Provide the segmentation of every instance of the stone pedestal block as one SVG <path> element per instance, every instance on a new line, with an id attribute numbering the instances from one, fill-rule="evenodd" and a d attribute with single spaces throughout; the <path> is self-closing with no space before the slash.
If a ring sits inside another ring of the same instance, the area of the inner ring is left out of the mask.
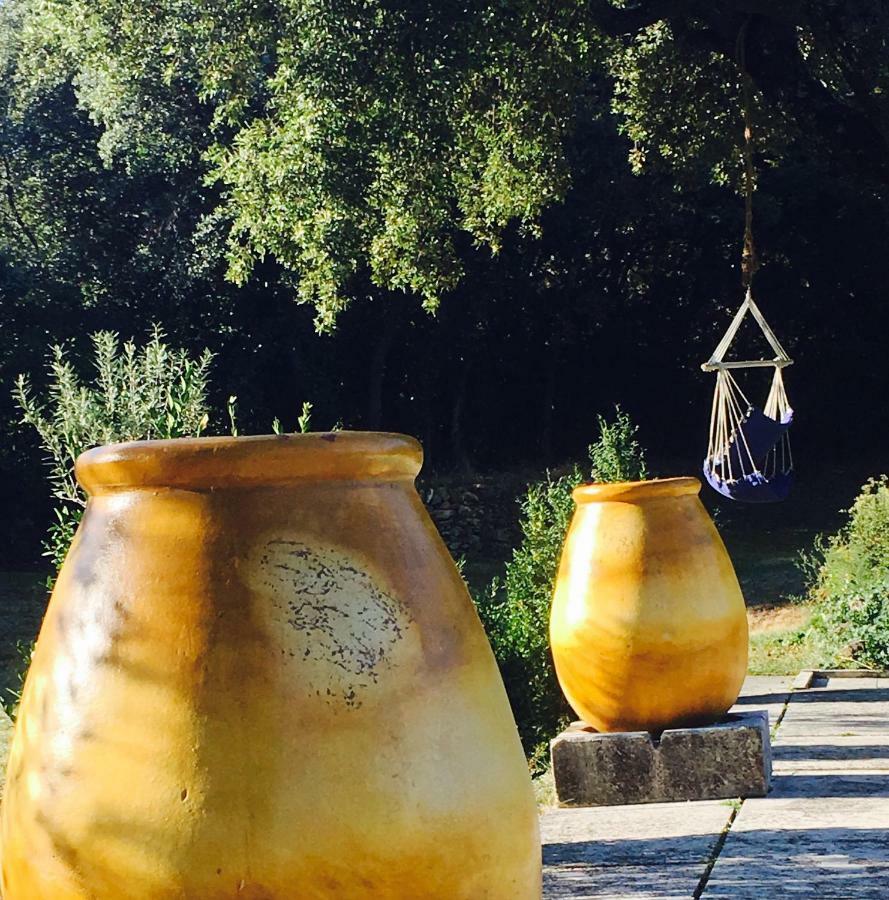
<path id="1" fill-rule="evenodd" d="M 646 732 L 597 733 L 581 722 L 575 723 L 551 742 L 552 767 L 558 800 L 561 806 L 596 806 L 766 796 L 772 772 L 768 714 L 765 710 L 726 715 L 723 720 L 711 726 L 666 730 L 658 738 Z"/>

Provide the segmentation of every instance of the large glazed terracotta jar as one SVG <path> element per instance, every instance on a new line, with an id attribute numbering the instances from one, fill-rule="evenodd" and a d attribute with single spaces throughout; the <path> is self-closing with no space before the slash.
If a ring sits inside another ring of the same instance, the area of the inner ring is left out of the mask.
<path id="1" fill-rule="evenodd" d="M 536 812 L 528 771 L 496 665 L 463 582 L 412 486 L 422 457 L 418 443 L 399 435 L 337 433 L 300 436 L 182 440 L 125 444 L 89 451 L 77 463 L 78 479 L 91 496 L 85 518 L 58 579 L 26 685 L 12 750 L 1 825 L 4 900 L 229 900 L 535 900 L 540 897 L 540 850 Z"/>
<path id="2" fill-rule="evenodd" d="M 721 717 L 736 700 L 747 669 L 748 635 L 744 601 L 730 560 L 721 539 L 699 499 L 700 482 L 692 477 L 631 483 L 583 485 L 575 490 L 576 509 L 563 549 L 553 601 L 550 626 L 551 647 L 559 680 L 568 701 L 582 719 L 599 731 L 660 731 L 669 727 L 709 723 Z"/>

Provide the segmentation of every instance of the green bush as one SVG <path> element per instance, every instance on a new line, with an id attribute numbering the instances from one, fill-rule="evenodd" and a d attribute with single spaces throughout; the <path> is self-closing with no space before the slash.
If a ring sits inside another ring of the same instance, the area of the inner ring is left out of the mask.
<path id="1" fill-rule="evenodd" d="M 49 383 L 45 396 L 36 397 L 29 375 L 19 375 L 12 394 L 22 414 L 21 423 L 35 428 L 45 455 L 56 506 L 44 548 L 55 573 L 62 563 L 81 518 L 86 499 L 74 476 L 74 462 L 81 452 L 95 446 L 122 441 L 197 436 L 207 427 L 209 418 L 207 391 L 212 354 L 207 350 L 194 359 L 185 350 L 169 347 L 157 327 L 141 349 L 132 340 L 122 344 L 113 332 L 98 332 L 92 336 L 94 377 L 91 383 L 84 383 L 64 348 L 55 344 L 50 350 Z"/>
<path id="2" fill-rule="evenodd" d="M 647 477 L 644 453 L 636 438 L 637 429 L 626 414 L 617 406 L 613 422 L 598 417 L 599 438 L 588 450 L 589 462 L 586 473 L 577 463 L 565 474 L 555 478 L 548 472 L 543 480 L 530 485 L 521 502 L 522 541 L 507 564 L 504 579 L 495 579 L 476 601 L 500 668 L 524 746 L 534 769 L 540 769 L 545 761 L 547 742 L 571 714 L 557 681 L 550 651 L 548 630 L 551 599 L 563 543 L 574 509 L 572 490 L 586 480 L 604 482 L 639 480 Z"/>
<path id="3" fill-rule="evenodd" d="M 815 551 L 804 560 L 804 566 L 810 574 L 809 596 L 817 608 L 812 625 L 837 663 L 852 662 L 870 667 L 889 668 L 889 479 L 884 475 L 867 481 L 848 512 L 848 521 L 834 537 L 816 543 Z"/>
<path id="4" fill-rule="evenodd" d="M 614 421 L 609 422 L 602 416 L 598 416 L 599 439 L 588 449 L 591 466 L 591 480 L 600 483 L 611 483 L 644 480 L 648 477 L 644 451 L 636 439 L 638 428 L 632 422 L 629 416 L 616 405 Z"/>

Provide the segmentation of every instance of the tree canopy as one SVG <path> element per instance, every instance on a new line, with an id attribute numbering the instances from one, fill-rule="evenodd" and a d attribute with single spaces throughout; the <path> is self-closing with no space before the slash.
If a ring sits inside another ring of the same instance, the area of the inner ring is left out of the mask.
<path id="1" fill-rule="evenodd" d="M 318 327 L 329 330 L 350 298 L 376 288 L 414 294 L 432 311 L 466 274 L 466 249 L 475 245 L 498 252 L 509 229 L 537 236 L 544 210 L 564 202 L 573 179 L 577 136 L 585 121 L 611 117 L 629 140 L 629 158 L 637 171 L 665 166 L 677 180 L 704 179 L 735 185 L 739 166 L 739 34 L 744 31 L 743 56 L 757 89 L 757 132 L 762 163 L 776 163 L 795 142 L 863 174 L 881 191 L 887 183 L 889 56 L 886 52 L 889 14 L 878 0 L 776 0 L 651 0 L 647 2 L 486 0 L 426 4 L 386 0 L 6 0 L 5 19 L 18 18 L 18 51 L 11 73 L 13 121 L 28 121 L 50 92 L 70 85 L 94 129 L 100 162 L 130 175 L 200 173 L 185 196 L 190 207 L 201 196 L 188 239 L 220 253 L 223 232 L 228 278 L 246 283 L 263 260 L 273 259 L 301 299 L 315 306 Z M 25 217 L 17 226 L 28 240 Z"/>

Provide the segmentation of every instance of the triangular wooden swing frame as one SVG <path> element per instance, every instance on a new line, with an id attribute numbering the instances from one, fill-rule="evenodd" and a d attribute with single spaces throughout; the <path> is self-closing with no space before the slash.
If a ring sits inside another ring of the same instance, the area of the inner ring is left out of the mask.
<path id="1" fill-rule="evenodd" d="M 791 365 L 793 361 L 778 340 L 753 298 L 751 290 L 748 286 L 745 298 L 721 340 L 708 361 L 700 367 L 705 371 L 715 371 L 723 369 L 732 369 L 766 367 L 782 368 Z M 725 361 L 724 358 L 748 312 L 750 312 L 776 356 L 772 359 Z"/>

